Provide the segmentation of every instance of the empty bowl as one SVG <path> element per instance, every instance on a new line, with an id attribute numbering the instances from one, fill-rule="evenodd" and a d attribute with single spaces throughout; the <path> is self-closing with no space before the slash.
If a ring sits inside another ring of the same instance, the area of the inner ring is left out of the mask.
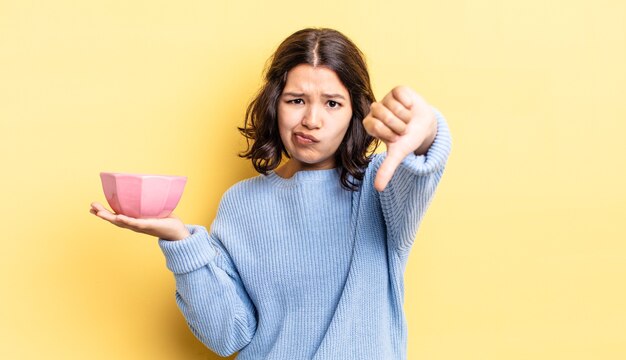
<path id="1" fill-rule="evenodd" d="M 187 178 L 183 176 L 176 176 L 101 172 L 100 175 L 105 196 L 108 203 L 115 213 L 124 215 L 135 218 L 163 218 L 168 217 L 177 205 L 182 195 Z"/>

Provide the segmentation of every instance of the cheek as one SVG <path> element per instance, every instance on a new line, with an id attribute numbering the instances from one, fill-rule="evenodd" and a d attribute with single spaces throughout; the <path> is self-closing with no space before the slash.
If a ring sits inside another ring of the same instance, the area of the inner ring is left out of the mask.
<path id="1" fill-rule="evenodd" d="M 292 128 L 297 121 L 293 120 L 296 119 L 297 115 L 293 111 L 289 111 L 279 107 L 277 112 L 279 129 L 282 134 L 282 131 L 286 131 Z"/>

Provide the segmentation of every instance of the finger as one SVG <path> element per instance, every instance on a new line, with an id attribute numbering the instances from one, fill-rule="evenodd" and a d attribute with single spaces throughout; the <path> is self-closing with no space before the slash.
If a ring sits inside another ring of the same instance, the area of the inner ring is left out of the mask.
<path id="1" fill-rule="evenodd" d="M 110 211 L 107 209 L 101 204 L 97 202 L 93 202 L 92 204 L 91 202 L 91 208 L 96 210 L 97 211 Z"/>
<path id="2" fill-rule="evenodd" d="M 394 142 L 398 140 L 399 136 L 390 129 L 381 121 L 371 116 L 369 116 L 363 120 L 363 124 L 366 130 L 370 135 L 379 139 L 387 143 Z"/>
<path id="3" fill-rule="evenodd" d="M 104 207 L 104 206 L 97 202 L 93 202 L 91 205 L 93 210 L 95 211 L 95 215 L 112 223 L 118 226 L 120 226 L 119 222 L 117 218 L 117 215 L 111 211 L 110 211 Z"/>
<path id="4" fill-rule="evenodd" d="M 146 224 L 145 220 L 139 219 L 134 218 L 119 214 L 117 215 L 116 216 L 116 220 L 122 225 L 123 225 L 128 228 L 135 230 L 143 230 L 146 228 Z"/>
<path id="5" fill-rule="evenodd" d="M 393 112 L 389 110 L 386 106 L 380 103 L 372 103 L 370 110 L 370 114 L 375 118 L 379 120 L 390 129 L 394 132 L 400 135 L 404 134 L 406 127 L 406 123 L 402 120 L 395 116 Z"/>
<path id="6" fill-rule="evenodd" d="M 122 228 L 129 228 L 126 224 L 122 223 L 118 220 L 116 215 L 112 213 L 105 209 L 98 211 L 97 209 L 93 208 L 91 210 L 90 208 L 90 213 L 102 219 L 107 221 L 116 226 Z"/>
<path id="7" fill-rule="evenodd" d="M 399 154 L 395 152 L 387 153 L 387 157 L 383 161 L 377 172 L 374 184 L 375 189 L 380 192 L 384 190 L 391 179 L 395 171 L 402 161 L 403 157 Z"/>
<path id="8" fill-rule="evenodd" d="M 93 214 L 101 218 L 110 222 L 115 223 L 116 217 L 117 216 L 106 209 L 100 206 L 100 207 L 90 209 L 96 213 Z"/>
<path id="9" fill-rule="evenodd" d="M 411 120 L 413 115 L 410 109 L 406 107 L 392 96 L 387 96 L 382 100 L 382 104 L 395 116 L 406 124 Z"/>
<path id="10" fill-rule="evenodd" d="M 410 88 L 406 86 L 398 86 L 393 88 L 391 92 L 393 98 L 400 102 L 405 107 L 410 109 L 413 105 L 413 97 L 414 91 Z"/>

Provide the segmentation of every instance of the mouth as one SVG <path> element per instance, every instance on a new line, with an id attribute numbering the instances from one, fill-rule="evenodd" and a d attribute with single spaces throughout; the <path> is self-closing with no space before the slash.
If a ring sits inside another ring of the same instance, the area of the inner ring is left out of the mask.
<path id="1" fill-rule="evenodd" d="M 320 142 L 319 141 L 319 140 L 313 136 L 301 132 L 297 132 L 293 134 L 299 142 L 307 144 Z"/>

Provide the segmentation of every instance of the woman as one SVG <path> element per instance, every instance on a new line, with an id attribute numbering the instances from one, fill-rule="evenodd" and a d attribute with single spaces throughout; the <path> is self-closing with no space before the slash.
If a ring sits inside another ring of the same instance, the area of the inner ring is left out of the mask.
<path id="1" fill-rule="evenodd" d="M 240 130 L 250 143 L 242 156 L 250 159 L 261 175 L 238 182 L 224 194 L 209 232 L 202 226 L 186 225 L 176 217 L 142 220 L 113 214 L 97 203 L 92 204 L 92 213 L 118 226 L 159 237 L 159 244 L 176 279 L 176 300 L 192 331 L 206 346 L 223 356 L 239 351 L 238 359 L 405 359 L 407 343 L 406 321 L 403 310 L 403 271 L 418 227 L 443 173 L 450 149 L 450 136 L 444 118 L 409 87 L 396 87 L 379 102 L 375 101 L 363 55 L 351 41 L 339 32 L 329 29 L 304 29 L 288 37 L 277 49 L 266 72 L 265 83 L 248 108 L 245 124 Z M 370 154 L 379 140 L 386 144 L 387 153 Z"/>

